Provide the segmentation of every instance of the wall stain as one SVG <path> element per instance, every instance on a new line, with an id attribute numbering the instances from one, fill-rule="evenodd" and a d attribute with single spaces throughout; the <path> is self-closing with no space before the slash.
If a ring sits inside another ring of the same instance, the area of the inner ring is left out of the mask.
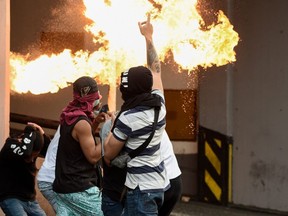
<path id="1" fill-rule="evenodd" d="M 252 163 L 251 166 L 249 173 L 252 179 L 252 186 L 256 189 L 260 191 L 272 190 L 272 188 L 276 189 L 277 191 L 284 186 L 288 184 L 288 167 L 285 165 L 277 165 L 277 161 L 271 161 L 268 163 L 262 160 L 259 160 Z"/>

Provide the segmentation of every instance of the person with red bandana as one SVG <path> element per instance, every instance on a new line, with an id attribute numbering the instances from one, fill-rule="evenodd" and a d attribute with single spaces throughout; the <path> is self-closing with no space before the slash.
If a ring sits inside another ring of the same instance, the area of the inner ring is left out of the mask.
<path id="1" fill-rule="evenodd" d="M 73 100 L 63 110 L 60 117 L 60 136 L 56 158 L 55 177 L 53 184 L 53 189 L 56 193 L 57 206 L 56 215 L 95 215 L 99 216 L 103 215 L 101 208 L 101 193 L 96 184 L 97 179 L 96 174 L 96 166 L 101 156 L 101 145 L 96 142 L 95 137 L 95 133 L 100 123 L 109 117 L 107 113 L 102 113 L 95 118 L 94 112 L 98 114 L 98 110 L 101 98 L 96 81 L 90 77 L 84 76 L 76 80 L 73 84 Z"/>

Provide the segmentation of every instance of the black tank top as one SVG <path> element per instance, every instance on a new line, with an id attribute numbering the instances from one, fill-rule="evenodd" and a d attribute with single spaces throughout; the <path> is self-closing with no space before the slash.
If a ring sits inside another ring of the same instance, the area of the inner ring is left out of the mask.
<path id="1" fill-rule="evenodd" d="M 88 161 L 83 153 L 79 142 L 75 140 L 72 136 L 72 131 L 74 127 L 77 122 L 84 119 L 91 125 L 90 120 L 85 116 L 81 116 L 71 125 L 67 125 L 65 122 L 60 128 L 60 136 L 58 148 L 57 152 L 56 161 L 55 179 L 53 185 L 53 190 L 58 193 L 71 193 L 84 191 L 89 188 L 96 185 L 97 178 L 96 174 L 95 165 L 93 165 Z M 92 132 L 92 125 L 91 130 Z"/>

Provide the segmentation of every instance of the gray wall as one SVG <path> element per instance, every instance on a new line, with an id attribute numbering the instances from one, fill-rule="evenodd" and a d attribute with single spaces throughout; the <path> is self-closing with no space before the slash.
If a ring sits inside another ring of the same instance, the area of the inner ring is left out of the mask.
<path id="1" fill-rule="evenodd" d="M 253 0 L 237 1 L 226 1 L 231 7 L 230 15 L 236 30 L 242 39 L 236 49 L 237 55 L 237 61 L 233 66 L 214 69 L 204 72 L 200 82 L 200 94 L 199 117 L 201 125 L 228 135 L 232 135 L 234 140 L 233 149 L 232 186 L 232 202 L 237 205 L 287 212 L 288 208 L 287 202 L 288 192 L 287 186 L 288 182 L 287 142 L 288 136 L 286 124 L 288 119 L 288 23 L 287 15 L 288 0 Z"/>

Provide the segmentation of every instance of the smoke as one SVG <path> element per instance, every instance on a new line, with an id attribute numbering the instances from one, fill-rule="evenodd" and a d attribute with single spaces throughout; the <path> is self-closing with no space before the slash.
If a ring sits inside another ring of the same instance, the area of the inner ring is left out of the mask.
<path id="1" fill-rule="evenodd" d="M 61 53 L 65 49 L 70 49 L 74 53 L 80 50 L 88 50 L 91 52 L 95 50 L 95 45 L 93 42 L 93 35 L 85 31 L 84 27 L 92 23 L 93 22 L 83 14 L 85 10 L 85 6 L 82 0 L 60 0 L 58 4 L 51 8 L 51 14 L 49 18 L 45 21 L 44 26 L 45 31 L 41 33 L 41 50 L 42 54 Z"/>
<path id="2" fill-rule="evenodd" d="M 56 32 L 81 32 L 85 31 L 84 28 L 85 25 L 91 22 L 90 20 L 86 18 L 83 14 L 84 9 L 85 11 L 85 6 L 81 0 L 61 0 L 51 11 L 51 16 L 49 20 L 45 23 L 45 28 L 47 31 Z"/>

